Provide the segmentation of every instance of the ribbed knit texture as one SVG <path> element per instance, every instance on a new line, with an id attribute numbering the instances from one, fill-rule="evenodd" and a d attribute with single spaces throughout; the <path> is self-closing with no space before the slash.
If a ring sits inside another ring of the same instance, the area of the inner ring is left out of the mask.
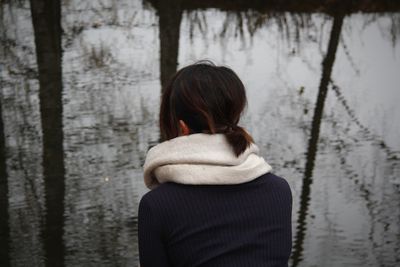
<path id="1" fill-rule="evenodd" d="M 291 250 L 291 221 L 292 199 L 290 188 L 285 180 L 271 173 L 267 173 L 251 181 L 234 185 L 187 185 L 168 182 L 160 185 L 143 196 L 139 205 L 139 244 L 140 262 L 142 267 L 181 266 L 211 266 L 225 267 L 246 266 L 252 267 L 263 266 L 287 266 Z"/>

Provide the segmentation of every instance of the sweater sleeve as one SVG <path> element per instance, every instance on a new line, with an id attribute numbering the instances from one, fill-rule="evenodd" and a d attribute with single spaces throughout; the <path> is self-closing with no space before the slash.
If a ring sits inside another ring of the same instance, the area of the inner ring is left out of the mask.
<path id="1" fill-rule="evenodd" d="M 159 220 L 157 220 L 156 215 L 152 213 L 151 207 L 148 198 L 143 197 L 139 204 L 138 221 L 138 228 L 139 258 L 141 267 L 151 267 L 155 266 L 160 267 L 165 267 L 169 266 L 167 253 L 163 242 L 161 236 L 161 232 L 160 225 L 158 225 Z"/>

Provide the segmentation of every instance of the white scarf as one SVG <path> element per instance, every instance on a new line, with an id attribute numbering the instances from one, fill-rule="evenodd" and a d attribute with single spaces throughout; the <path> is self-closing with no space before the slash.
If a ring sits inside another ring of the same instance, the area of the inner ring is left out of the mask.
<path id="1" fill-rule="evenodd" d="M 172 182 L 184 184 L 212 185 L 221 184 L 238 184 L 250 181 L 272 170 L 271 166 L 262 157 L 258 155 L 259 149 L 253 142 L 238 158 L 227 140 L 225 134 L 210 134 L 198 133 L 189 135 L 180 136 L 161 143 L 153 147 L 148 151 L 144 165 L 144 181 L 146 186 L 151 189 L 164 182 Z"/>

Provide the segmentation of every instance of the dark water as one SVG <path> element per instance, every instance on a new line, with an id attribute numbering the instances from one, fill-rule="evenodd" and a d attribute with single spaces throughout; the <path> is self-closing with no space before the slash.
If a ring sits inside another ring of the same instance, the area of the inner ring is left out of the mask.
<path id="1" fill-rule="evenodd" d="M 39 5 L 32 14 L 29 1 L 0 1 L 0 72 L 0 262 L 2 266 L 43 266 L 50 266 L 119 266 L 137 266 L 137 204 L 146 190 L 142 181 L 142 165 L 148 148 L 158 142 L 157 117 L 161 84 L 178 68 L 205 58 L 232 67 L 242 78 L 247 88 L 249 105 L 241 122 L 252 134 L 267 161 L 273 166 L 274 172 L 286 178 L 291 185 L 294 199 L 293 222 L 294 247 L 291 262 L 291 266 L 396 266 L 400 264 L 400 63 L 400 9 L 395 0 L 388 6 L 382 4 L 334 8 L 326 6 L 283 4 L 279 6 L 263 6 L 256 1 L 180 1 L 164 3 L 160 1 L 91 1 L 63 0 L 58 14 L 56 1 L 41 14 Z"/>

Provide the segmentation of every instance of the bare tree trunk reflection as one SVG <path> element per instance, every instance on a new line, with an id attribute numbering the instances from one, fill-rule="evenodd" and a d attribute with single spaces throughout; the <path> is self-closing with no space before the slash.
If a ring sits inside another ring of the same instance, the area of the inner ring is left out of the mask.
<path id="1" fill-rule="evenodd" d="M 300 199 L 300 207 L 298 215 L 297 228 L 296 237 L 295 235 L 292 257 L 292 267 L 298 266 L 302 259 L 303 247 L 304 240 L 306 229 L 306 219 L 308 212 L 312 180 L 312 177 L 318 145 L 319 136 L 321 121 L 323 113 L 324 105 L 328 90 L 328 86 L 331 79 L 331 75 L 335 59 L 337 48 L 339 42 L 344 16 L 343 14 L 338 14 L 334 16 L 327 52 L 322 64 L 322 73 L 317 100 L 312 122 L 311 135 L 309 141 L 307 158 Z"/>
<path id="2" fill-rule="evenodd" d="M 40 89 L 39 93 L 40 103 L 41 120 L 43 135 L 43 166 L 45 190 L 45 195 L 46 213 L 44 223 L 42 230 L 42 236 L 44 244 L 45 258 L 46 266 L 64 266 L 64 260 L 63 226 L 64 222 L 64 194 L 65 190 L 64 179 L 64 161 L 63 142 L 62 119 L 62 84 L 61 61 L 61 26 L 60 22 L 61 16 L 60 0 L 31 0 L 31 9 L 35 40 Z"/>
<path id="3" fill-rule="evenodd" d="M 5 143 L 4 126 L 2 116 L 2 104 L 0 98 L 0 265 L 5 267 L 10 266 L 9 251 L 10 232 L 9 223 L 9 216 L 8 209 L 9 205 L 8 196 L 8 176 L 6 167 L 6 152 Z"/>
<path id="4" fill-rule="evenodd" d="M 160 76 L 161 84 L 162 88 L 164 88 L 169 78 L 177 71 L 180 30 L 180 26 L 182 17 L 182 10 L 180 5 L 180 1 L 155 1 L 151 1 L 153 5 L 157 10 L 159 17 L 159 28 L 160 50 Z"/>

